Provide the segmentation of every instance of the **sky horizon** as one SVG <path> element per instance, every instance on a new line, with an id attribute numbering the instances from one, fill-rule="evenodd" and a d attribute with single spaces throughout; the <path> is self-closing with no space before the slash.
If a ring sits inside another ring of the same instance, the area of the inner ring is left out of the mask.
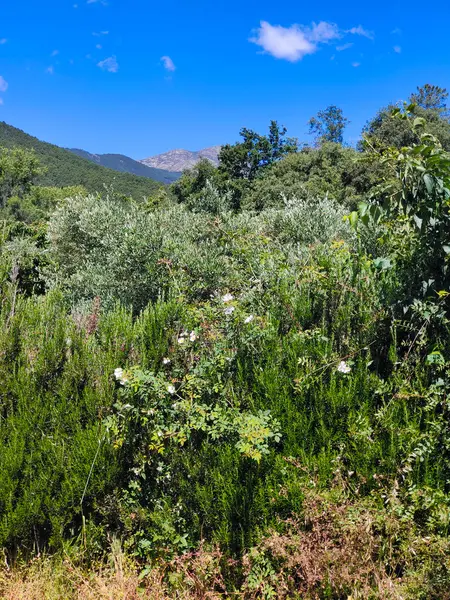
<path id="1" fill-rule="evenodd" d="M 0 8 L 0 119 L 44 141 L 97 153 L 118 153 L 139 159 L 177 148 L 192 150 L 238 141 L 241 126 L 265 133 L 272 118 L 288 128 L 288 135 L 307 141 L 307 120 L 327 105 L 338 105 L 351 122 L 344 135 L 347 142 L 354 145 L 366 121 L 384 105 L 405 99 L 420 85 L 430 83 L 450 88 L 450 52 L 446 39 L 450 13 L 450 6 L 442 0 L 426 12 L 422 4 L 380 0 L 375 13 L 368 4 L 348 2 L 343 6 L 327 0 L 315 6 L 299 7 L 297 2 L 278 3 L 249 0 L 244 4 L 235 0 L 189 3 L 177 1 L 164 5 L 137 0 L 44 0 L 40 2 L 25 0 Z"/>

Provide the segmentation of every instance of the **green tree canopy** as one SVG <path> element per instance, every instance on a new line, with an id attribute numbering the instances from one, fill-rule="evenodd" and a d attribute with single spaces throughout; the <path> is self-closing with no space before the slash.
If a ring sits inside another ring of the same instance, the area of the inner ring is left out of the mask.
<path id="1" fill-rule="evenodd" d="M 343 133 L 349 121 L 346 117 L 344 117 L 342 109 L 334 105 L 330 105 L 324 110 L 318 112 L 317 115 L 311 118 L 308 123 L 309 127 L 309 133 L 315 136 L 315 141 L 319 144 L 323 142 L 332 142 L 342 144 L 343 142 Z"/>
<path id="2" fill-rule="evenodd" d="M 230 145 L 223 146 L 219 156 L 219 170 L 231 179 L 242 179 L 250 181 L 254 179 L 266 168 L 286 155 L 297 151 L 297 143 L 295 139 L 286 137 L 287 129 L 279 126 L 276 121 L 271 121 L 268 135 L 261 135 L 247 128 L 241 129 L 240 134 L 244 141 Z"/>
<path id="3" fill-rule="evenodd" d="M 447 91 L 442 87 L 426 84 L 409 96 L 409 103 L 415 105 L 414 111 L 415 115 L 424 119 L 426 130 L 437 138 L 446 150 L 450 150 L 450 123 L 446 107 Z M 400 148 L 414 145 L 419 143 L 419 139 L 416 133 L 405 120 L 391 118 L 392 111 L 397 107 L 394 103 L 380 109 L 373 119 L 369 121 L 363 129 L 363 133 L 385 146 Z"/>
<path id="4" fill-rule="evenodd" d="M 41 167 L 38 159 L 33 151 L 17 148 L 12 149 L 0 148 L 0 207 L 5 206 L 6 202 L 13 196 L 21 197 L 30 190 L 33 183 L 44 171 Z"/>

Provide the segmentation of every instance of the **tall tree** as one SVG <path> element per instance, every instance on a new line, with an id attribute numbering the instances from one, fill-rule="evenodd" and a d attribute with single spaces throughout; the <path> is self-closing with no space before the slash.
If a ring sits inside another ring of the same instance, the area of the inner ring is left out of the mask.
<path id="1" fill-rule="evenodd" d="M 342 109 L 334 105 L 330 105 L 324 110 L 318 112 L 317 115 L 311 118 L 308 123 L 309 127 L 309 133 L 315 136 L 316 143 L 333 142 L 343 144 L 343 133 L 349 121 L 346 117 L 344 117 Z"/>
<path id="2" fill-rule="evenodd" d="M 449 95 L 446 89 L 428 83 L 421 87 L 417 87 L 417 92 L 411 94 L 410 99 L 411 102 L 424 109 L 429 110 L 445 111 L 446 107 L 446 102 Z"/>
<path id="3" fill-rule="evenodd" d="M 241 129 L 240 135 L 244 140 L 231 145 L 224 145 L 219 155 L 220 170 L 232 179 L 242 179 L 250 181 L 256 178 L 264 168 L 269 166 L 287 154 L 298 151 L 296 139 L 286 137 L 287 129 L 279 126 L 276 121 L 271 121 L 268 135 L 261 135 L 252 130 L 245 128 Z"/>

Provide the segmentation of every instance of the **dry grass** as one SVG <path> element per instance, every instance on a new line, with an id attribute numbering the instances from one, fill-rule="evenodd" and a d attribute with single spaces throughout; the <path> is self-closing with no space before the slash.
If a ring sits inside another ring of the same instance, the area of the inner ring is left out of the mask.
<path id="1" fill-rule="evenodd" d="M 252 600 L 300 598 L 304 600 L 338 600 L 350 598 L 356 600 L 450 600 L 450 541 L 443 538 L 421 537 L 410 523 L 403 523 L 382 509 L 367 504 L 329 496 L 312 494 L 306 499 L 303 516 L 284 522 L 279 532 L 273 532 L 239 561 L 228 561 L 218 549 L 208 550 L 202 547 L 196 552 L 188 553 L 170 561 L 162 562 L 141 576 L 137 564 L 125 556 L 118 542 L 113 543 L 109 563 L 90 570 L 83 569 L 67 556 L 62 559 L 50 558 L 35 559 L 24 566 L 0 571 L 0 600 L 215 600 L 230 598 Z M 226 585 L 224 571 L 233 583 Z"/>

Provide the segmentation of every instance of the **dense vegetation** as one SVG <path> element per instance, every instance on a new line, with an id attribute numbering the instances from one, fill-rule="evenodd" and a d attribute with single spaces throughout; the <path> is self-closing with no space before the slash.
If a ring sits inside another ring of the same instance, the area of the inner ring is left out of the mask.
<path id="1" fill-rule="evenodd" d="M 310 121 L 315 144 L 303 148 L 273 121 L 266 136 L 244 128 L 241 142 L 223 147 L 218 168 L 204 161 L 173 185 L 142 202 L 114 194 L 34 187 L 40 168 L 33 155 L 3 152 L 0 167 L 3 219 L 0 265 L 2 293 L 0 312 L 0 543 L 6 559 L 0 589 L 5 598 L 208 598 L 411 599 L 450 599 L 450 407 L 447 393 L 450 376 L 449 299 L 450 214 L 450 156 L 444 142 L 450 130 L 443 89 L 425 85 L 406 105 L 378 113 L 356 151 L 341 144 L 345 118 L 337 107 L 328 107 Z M 398 132 L 408 132 L 408 146 L 398 146 Z"/>
<path id="2" fill-rule="evenodd" d="M 94 192 L 103 191 L 105 186 L 113 186 L 116 193 L 134 197 L 137 201 L 154 193 L 160 184 L 145 177 L 140 177 L 127 173 L 120 173 L 95 164 L 76 155 L 72 152 L 51 144 L 43 142 L 8 124 L 0 121 L 0 147 L 11 149 L 18 148 L 35 151 L 35 155 L 43 169 L 36 182 L 40 185 L 45 186 L 65 187 L 82 185 L 87 191 Z"/>

